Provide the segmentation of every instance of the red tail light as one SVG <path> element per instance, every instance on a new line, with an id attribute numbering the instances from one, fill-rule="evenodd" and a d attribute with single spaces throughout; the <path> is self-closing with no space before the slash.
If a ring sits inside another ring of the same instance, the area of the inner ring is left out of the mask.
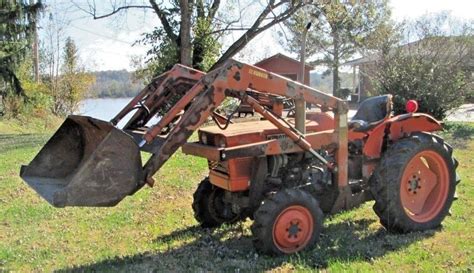
<path id="1" fill-rule="evenodd" d="M 416 100 L 408 100 L 406 104 L 406 111 L 409 113 L 413 113 L 417 111 L 418 109 L 418 104 Z"/>

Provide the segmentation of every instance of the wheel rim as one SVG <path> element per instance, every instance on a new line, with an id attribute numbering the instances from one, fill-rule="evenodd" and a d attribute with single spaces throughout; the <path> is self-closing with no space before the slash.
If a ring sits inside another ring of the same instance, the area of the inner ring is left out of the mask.
<path id="1" fill-rule="evenodd" d="M 402 204 L 407 215 L 414 221 L 422 223 L 430 221 L 436 217 L 443 208 L 448 196 L 450 178 L 449 171 L 447 164 L 443 157 L 439 153 L 430 150 L 426 150 L 415 155 L 408 163 L 403 173 L 402 180 L 400 187 L 400 196 Z"/>
<path id="2" fill-rule="evenodd" d="M 276 219 L 273 226 L 273 240 L 278 249 L 284 253 L 291 253 L 296 252 L 304 248 L 310 240 L 312 236 L 314 225 L 314 220 L 309 210 L 302 206 L 295 205 L 287 208 L 280 213 Z"/>

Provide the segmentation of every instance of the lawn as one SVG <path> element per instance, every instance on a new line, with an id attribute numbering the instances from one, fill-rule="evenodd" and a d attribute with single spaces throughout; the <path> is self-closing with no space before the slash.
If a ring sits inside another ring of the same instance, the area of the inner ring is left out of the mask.
<path id="1" fill-rule="evenodd" d="M 112 208 L 73 208 L 55 209 L 43 200 L 18 177 L 20 165 L 28 163 L 48 138 L 47 134 L 27 134 L 19 130 L 9 130 L 10 126 L 0 124 L 0 271 L 112 271 L 174 271 L 179 272 L 196 271 L 235 272 L 271 270 L 278 271 L 312 271 L 316 269 L 334 272 L 345 271 L 470 271 L 474 270 L 474 184 L 473 156 L 474 146 L 474 126 L 451 124 L 446 135 L 456 146 L 455 155 L 460 162 L 459 173 L 463 180 L 457 190 L 459 198 L 452 207 L 452 216 L 446 218 L 443 227 L 438 230 L 400 235 L 387 233 L 382 227 L 372 209 L 372 201 L 354 210 L 326 218 L 324 233 L 318 247 L 300 254 L 275 258 L 258 255 L 253 248 L 249 221 L 213 230 L 200 229 L 193 217 L 191 206 L 193 192 L 198 183 L 206 174 L 206 162 L 200 158 L 186 156 L 178 152 L 155 177 L 155 188 L 145 188 Z"/>

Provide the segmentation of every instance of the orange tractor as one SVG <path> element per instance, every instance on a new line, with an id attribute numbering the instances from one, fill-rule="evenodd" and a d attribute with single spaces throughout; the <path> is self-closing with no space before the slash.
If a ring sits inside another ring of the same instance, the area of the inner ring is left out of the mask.
<path id="1" fill-rule="evenodd" d="M 323 225 L 324 215 L 349 209 L 369 200 L 375 200 L 374 209 L 384 227 L 391 231 L 406 232 L 430 229 L 439 226 L 447 214 L 454 198 L 456 185 L 459 181 L 455 171 L 458 164 L 452 155 L 452 148 L 441 138 L 431 132 L 442 130 L 441 123 L 428 115 L 415 112 L 413 101 L 407 114 L 391 116 L 391 95 L 371 98 L 362 103 L 354 117 L 348 121 L 348 107 L 345 101 L 259 68 L 231 60 L 221 67 L 206 74 L 202 72 L 179 65 L 156 78 L 109 122 L 83 116 L 69 116 L 29 165 L 21 168 L 21 176 L 28 184 L 53 206 L 113 206 L 147 184 L 151 186 L 155 183 L 152 177 L 181 146 L 184 153 L 207 158 L 210 174 L 200 182 L 194 195 L 193 208 L 196 220 L 204 227 L 216 227 L 224 223 L 232 223 L 249 217 L 254 220 L 252 230 L 257 250 L 269 254 L 288 254 L 312 247 L 318 241 Z M 236 98 L 261 116 L 260 120 L 237 123 L 215 111 L 227 97 Z M 283 105 L 289 98 L 298 102 L 305 101 L 319 108 L 316 112 L 296 112 L 296 118 L 286 117 Z M 199 142 L 187 142 L 189 137 L 197 130 Z M 217 126 L 200 128 L 210 117 Z M 130 117 L 121 130 L 116 126 L 125 116 Z M 141 152 L 151 153 L 151 157 L 142 164 Z"/>

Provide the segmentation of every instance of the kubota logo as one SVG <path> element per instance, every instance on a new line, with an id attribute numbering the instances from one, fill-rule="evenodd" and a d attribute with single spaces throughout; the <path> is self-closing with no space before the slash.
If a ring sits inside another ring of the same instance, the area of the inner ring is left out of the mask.
<path id="1" fill-rule="evenodd" d="M 268 74 L 263 72 L 251 69 L 249 69 L 249 74 L 256 76 L 261 78 L 268 79 Z"/>

